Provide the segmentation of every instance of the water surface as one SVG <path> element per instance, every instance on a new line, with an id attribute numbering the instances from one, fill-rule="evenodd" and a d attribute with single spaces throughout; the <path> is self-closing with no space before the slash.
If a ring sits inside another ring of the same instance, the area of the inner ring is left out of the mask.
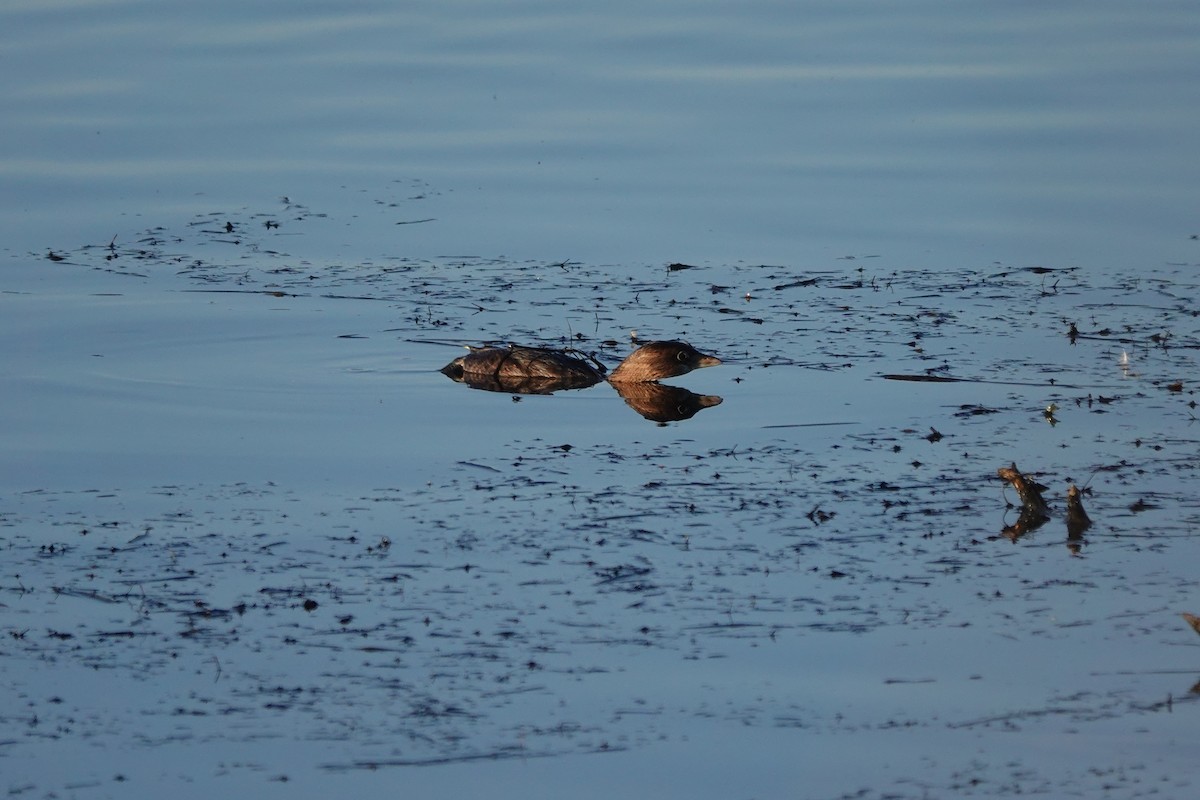
<path id="1" fill-rule="evenodd" d="M 1181 797 L 1194 789 L 1196 636 L 1178 614 L 1196 610 L 1196 240 L 1197 15 L 1188 4 L 1014 6 L 670 3 L 606 6 L 363 3 L 331 12 L 276 4 L 12 3 L 0 15 L 2 275 L 4 454 L 0 456 L 0 615 L 5 633 L 0 774 L 10 795 L 90 797 L 477 794 L 508 796 L 987 797 L 1022 793 Z M 473 391 L 436 372 L 471 342 L 577 346 L 614 365 L 636 338 L 683 338 L 726 362 L 671 382 L 724 400 L 687 421 L 657 425 L 637 415 L 609 385 L 539 397 Z M 1014 462 L 1046 485 L 1051 519 L 1016 538 L 1017 498 L 995 471 Z M 1095 524 L 1080 536 L 1067 531 L 1064 497 L 1073 482 Z"/>

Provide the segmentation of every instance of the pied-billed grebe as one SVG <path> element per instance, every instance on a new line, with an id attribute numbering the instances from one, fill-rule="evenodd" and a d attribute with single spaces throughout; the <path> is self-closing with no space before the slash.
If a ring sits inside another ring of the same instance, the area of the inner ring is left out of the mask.
<path id="1" fill-rule="evenodd" d="M 593 357 L 576 351 L 511 346 L 504 348 L 492 347 L 475 349 L 445 366 L 441 371 L 452 379 L 476 389 L 525 395 L 548 394 L 561 390 L 586 388 L 605 380 L 605 366 Z M 644 417 L 660 424 L 689 419 L 701 410 L 722 403 L 721 397 L 695 394 L 685 389 L 658 383 L 659 379 L 682 375 L 695 369 L 721 364 L 718 358 L 700 352 L 686 343 L 677 341 L 649 342 L 627 357 L 608 379 L 627 404 Z"/>
<path id="2" fill-rule="evenodd" d="M 604 367 L 600 362 L 573 351 L 515 346 L 504 348 L 491 347 L 477 349 L 453 361 L 440 371 L 457 380 L 480 376 L 501 381 L 516 379 L 548 379 L 559 383 L 558 388 L 582 388 L 605 380 Z M 614 384 L 650 382 L 685 374 L 695 369 L 721 364 L 718 358 L 700 352 L 687 343 L 678 341 L 659 341 L 645 344 L 626 358 L 607 379 Z"/>

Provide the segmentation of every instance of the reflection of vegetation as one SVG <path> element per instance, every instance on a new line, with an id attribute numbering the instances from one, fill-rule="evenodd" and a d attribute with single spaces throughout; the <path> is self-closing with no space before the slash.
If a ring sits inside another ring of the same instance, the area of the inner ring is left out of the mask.
<path id="1" fill-rule="evenodd" d="M 1003 527 L 1002 535 L 1014 542 L 1018 539 L 1042 526 L 1050 517 L 1049 507 L 1043 496 L 1046 487 L 1019 471 L 1015 463 L 1008 467 L 1001 467 L 997 474 L 1017 491 L 1021 504 L 1021 511 L 1016 524 Z M 1074 554 L 1079 554 L 1083 543 L 1083 535 L 1093 524 L 1082 504 L 1082 491 L 1073 483 L 1068 486 L 1066 520 L 1068 549 Z"/>
<path id="2" fill-rule="evenodd" d="M 1078 552 L 1083 540 L 1083 533 L 1092 526 L 1092 522 L 1083 507 L 1081 497 L 1082 491 L 1072 483 L 1068 488 L 1067 497 L 1067 514 L 1068 546 L 1074 552 Z"/>
<path id="3" fill-rule="evenodd" d="M 998 475 L 1012 485 L 1017 492 L 1021 503 L 1021 512 L 1016 523 L 1003 529 L 1002 534 L 1014 542 L 1026 534 L 1042 526 L 1049 518 L 1048 508 L 1042 494 L 1046 487 L 1038 483 L 1020 472 L 1014 462 L 1011 466 L 998 469 Z"/>

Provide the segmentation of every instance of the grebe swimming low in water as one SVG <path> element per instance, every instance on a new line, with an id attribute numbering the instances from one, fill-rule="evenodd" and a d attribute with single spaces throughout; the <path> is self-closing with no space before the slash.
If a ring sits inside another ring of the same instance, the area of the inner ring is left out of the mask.
<path id="1" fill-rule="evenodd" d="M 603 365 L 594 359 L 572 351 L 515 346 L 473 349 L 471 353 L 456 359 L 440 371 L 455 379 L 470 375 L 490 376 L 499 379 L 550 379 L 562 382 L 561 388 L 584 388 L 606 379 L 613 383 L 635 383 L 656 381 L 685 374 L 695 369 L 722 364 L 720 359 L 700 352 L 687 343 L 679 341 L 658 341 L 645 344 L 631 354 L 606 378 Z"/>
<path id="2" fill-rule="evenodd" d="M 603 364 L 593 357 L 576 351 L 516 346 L 478 348 L 446 365 L 441 371 L 452 379 L 477 389 L 517 394 L 548 394 L 561 390 L 586 388 L 606 380 L 610 382 L 627 403 L 643 416 L 659 423 L 688 419 L 701 409 L 721 404 L 721 397 L 695 394 L 687 390 L 658 383 L 660 379 L 683 375 L 695 369 L 722 364 L 720 359 L 697 350 L 687 343 L 678 341 L 660 341 L 647 343 L 631 354 L 607 377 Z"/>

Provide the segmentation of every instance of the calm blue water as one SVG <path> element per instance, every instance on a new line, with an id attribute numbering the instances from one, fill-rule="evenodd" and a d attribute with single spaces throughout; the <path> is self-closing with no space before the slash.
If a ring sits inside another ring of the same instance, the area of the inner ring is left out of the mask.
<path id="1" fill-rule="evenodd" d="M 823 265 L 842 255 L 882 255 L 889 263 L 933 267 L 997 262 L 1123 268 L 1196 260 L 1194 132 L 1200 115 L 1200 16 L 1191 2 L 1046 4 L 686 2 L 592 4 L 356 3 L 331 9 L 293 3 L 15 2 L 0 12 L 0 97 L 6 112 L 0 139 L 4 247 L 16 253 L 83 241 L 106 241 L 138 221 L 160 225 L 171 214 L 261 206 L 283 195 L 340 219 L 323 244 L 348 256 L 458 254 L 586 260 L 593 263 L 754 262 Z M 392 222 L 429 218 L 437 222 L 395 227 Z"/>
<path id="2" fill-rule="evenodd" d="M 947 797 L 1069 792 L 1116 797 L 1194 793 L 1195 640 L 1177 612 L 1197 608 L 1194 406 L 1200 171 L 1200 10 L 1192 3 L 515 3 L 69 2 L 14 0 L 0 13 L 0 407 L 7 425 L 0 461 L 1 675 L 0 786 L 14 796 L 150 797 L 393 795 L 525 797 Z M 644 338 L 686 337 L 728 362 L 677 382 L 726 400 L 685 423 L 658 428 L 635 415 L 608 386 L 521 401 L 452 384 L 435 370 L 462 350 L 429 341 L 626 339 L 634 329 Z M 1072 551 L 1059 520 L 1015 544 L 997 536 L 1013 520 L 994 468 L 1015 460 L 1052 482 L 1058 515 L 1066 481 L 1088 484 L 1096 528 Z M 1000 383 L 902 384 L 879 375 L 929 371 Z M 596 575 L 645 566 L 650 588 L 622 591 Z M 197 618 L 197 598 L 214 607 L 249 603 L 247 616 Z M 443 759 L 450 765 L 364 770 L 361 763 Z M 315 614 L 284 593 L 296 586 L 321 602 Z M 456 713 L 428 713 L 427 695 Z M 1090 335 L 1068 343 L 1068 321 Z"/>

